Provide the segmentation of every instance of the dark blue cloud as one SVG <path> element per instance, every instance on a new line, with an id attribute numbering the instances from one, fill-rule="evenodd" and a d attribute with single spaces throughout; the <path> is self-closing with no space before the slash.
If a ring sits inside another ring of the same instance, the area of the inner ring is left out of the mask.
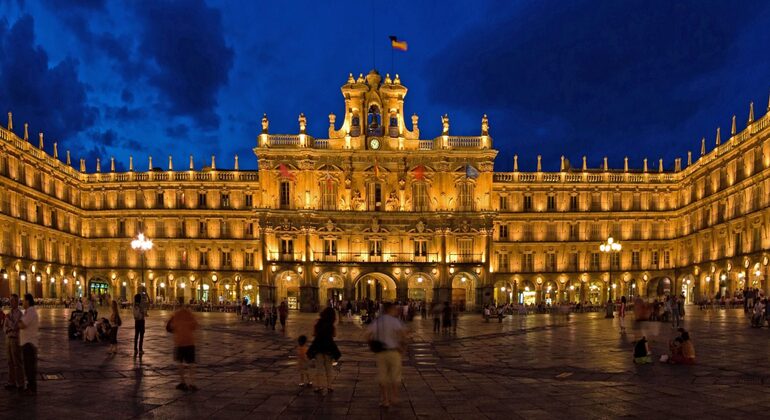
<path id="1" fill-rule="evenodd" d="M 46 52 L 35 44 L 34 22 L 31 16 L 22 16 L 10 29 L 4 20 L 0 25 L 0 56 L 5 57 L 0 62 L 0 107 L 14 112 L 17 133 L 25 121 L 30 122 L 30 132 L 44 131 L 49 140 L 47 146 L 50 150 L 53 139 L 60 141 L 60 147 L 93 124 L 98 115 L 97 109 L 88 103 L 85 84 L 78 79 L 78 62 L 71 58 L 67 58 L 55 65 L 51 66 Z"/>
<path id="2" fill-rule="evenodd" d="M 234 52 L 225 42 L 223 28 L 219 11 L 209 7 L 202 0 L 161 2 L 149 1 L 139 3 L 136 12 L 143 26 L 140 47 L 141 55 L 154 61 L 156 66 L 149 78 L 150 82 L 162 93 L 167 102 L 167 107 L 170 114 L 192 117 L 202 128 L 215 128 L 219 126 L 219 117 L 216 112 L 218 91 L 228 82 L 228 74 L 233 64 Z"/>
<path id="3" fill-rule="evenodd" d="M 604 152 L 619 160 L 623 152 L 645 157 L 638 143 L 650 146 L 650 158 L 672 149 L 670 133 L 686 121 L 722 99 L 718 92 L 725 79 L 708 77 L 725 68 L 728 55 L 743 30 L 757 21 L 758 10 L 735 6 L 734 2 L 712 1 L 697 6 L 671 1 L 628 0 L 620 2 L 554 1 L 532 2 L 504 17 L 491 17 L 488 21 L 461 34 L 446 48 L 439 50 L 426 64 L 430 98 L 451 108 L 478 113 L 490 110 L 497 145 L 505 150 L 534 151 L 544 154 L 544 161 L 558 163 L 558 155 L 565 152 L 577 158 L 584 152 L 598 162 Z M 671 164 L 674 155 L 669 153 L 667 161 Z M 749 62 L 757 57 L 744 57 Z"/>
<path id="4" fill-rule="evenodd" d="M 175 138 L 183 138 L 187 136 L 189 132 L 189 127 L 184 124 L 176 124 L 174 125 L 170 125 L 166 128 L 165 132 L 167 136 Z"/>

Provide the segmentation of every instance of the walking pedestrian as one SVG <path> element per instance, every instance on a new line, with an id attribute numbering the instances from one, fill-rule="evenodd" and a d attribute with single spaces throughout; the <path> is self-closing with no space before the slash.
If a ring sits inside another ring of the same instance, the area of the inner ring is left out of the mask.
<path id="1" fill-rule="evenodd" d="M 671 317 L 672 327 L 675 329 L 680 327 L 681 311 L 684 309 L 680 307 L 680 300 L 675 296 L 671 300 L 671 304 L 670 304 L 672 319 Z"/>
<path id="2" fill-rule="evenodd" d="M 145 318 L 147 315 L 147 310 L 143 303 L 141 294 L 136 294 L 134 297 L 133 316 L 135 321 L 134 348 L 134 355 L 139 354 L 143 354 L 143 341 L 145 333 Z"/>
<path id="3" fill-rule="evenodd" d="M 108 354 L 113 355 L 117 353 L 117 346 L 118 342 L 117 339 L 119 328 L 122 324 L 122 321 L 120 316 L 117 301 L 112 300 L 111 305 L 111 314 L 109 319 L 110 325 L 110 349 L 108 350 Z"/>
<path id="4" fill-rule="evenodd" d="M 336 319 L 336 312 L 333 307 L 329 306 L 322 311 L 314 327 L 314 339 L 308 351 L 308 357 L 315 360 L 316 371 L 315 391 L 325 395 L 329 392 L 333 391 L 332 384 L 332 361 L 340 358 L 340 352 L 334 340 L 336 333 L 335 323 Z"/>
<path id="5" fill-rule="evenodd" d="M 10 311 L 3 321 L 6 343 L 6 350 L 8 362 L 8 382 L 5 386 L 5 390 L 18 391 L 24 390 L 24 375 L 22 355 L 22 349 L 20 344 L 19 331 L 19 322 L 22 317 L 22 313 L 19 307 L 19 296 L 16 294 L 12 294 L 10 300 Z"/>
<path id="6" fill-rule="evenodd" d="M 621 302 L 618 311 L 619 320 L 620 328 L 620 333 L 625 335 L 626 331 L 625 325 L 626 307 L 627 301 L 625 296 L 621 296 Z"/>
<path id="7" fill-rule="evenodd" d="M 433 332 L 436 333 L 440 332 L 441 324 L 441 318 L 443 311 L 443 305 L 439 303 L 436 303 L 433 308 L 432 314 L 433 316 Z"/>
<path id="8" fill-rule="evenodd" d="M 30 395 L 35 395 L 37 392 L 37 363 L 39 340 L 38 336 L 39 334 L 38 327 L 39 323 L 33 296 L 28 293 L 24 295 L 23 307 L 25 311 L 18 323 L 19 329 L 19 340 L 22 350 L 22 357 L 25 376 L 27 383 L 25 392 Z"/>
<path id="9" fill-rule="evenodd" d="M 405 338 L 406 328 L 397 318 L 398 308 L 388 302 L 385 306 L 383 315 L 377 318 L 367 329 L 367 337 L 373 350 L 378 350 L 375 354 L 381 399 L 380 406 L 386 408 L 398 402 L 398 390 L 401 383 L 402 359 L 402 354 L 405 350 Z"/>
<path id="10" fill-rule="evenodd" d="M 308 352 L 307 339 L 306 335 L 302 335 L 298 337 L 297 354 L 297 364 L 300 375 L 300 380 L 299 387 L 312 386 L 312 382 L 310 378 L 309 369 L 309 361 L 307 353 Z"/>
<path id="11" fill-rule="evenodd" d="M 279 307 L 278 312 L 279 317 L 281 326 L 281 330 L 285 332 L 286 323 L 288 315 L 288 305 L 286 300 L 284 299 L 281 303 Z"/>
<path id="12" fill-rule="evenodd" d="M 198 388 L 194 385 L 194 366 L 196 356 L 195 347 L 195 337 L 194 333 L 198 326 L 197 320 L 192 312 L 185 306 L 181 306 L 172 316 L 166 324 L 166 330 L 173 334 L 174 348 L 174 359 L 179 365 L 179 372 L 181 381 L 175 388 L 185 391 L 197 391 Z"/>

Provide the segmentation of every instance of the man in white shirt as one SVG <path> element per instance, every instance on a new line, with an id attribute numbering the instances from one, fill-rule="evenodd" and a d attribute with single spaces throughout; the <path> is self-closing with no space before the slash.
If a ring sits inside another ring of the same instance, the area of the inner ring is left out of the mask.
<path id="1" fill-rule="evenodd" d="M 19 323 L 20 333 L 20 342 L 22 349 L 22 356 L 25 376 L 27 381 L 26 394 L 35 395 L 37 390 L 37 364 L 38 342 L 38 315 L 36 311 L 34 299 L 30 293 L 24 295 L 23 306 L 25 311 Z"/>
<path id="2" fill-rule="evenodd" d="M 387 407 L 397 402 L 399 388 L 401 381 L 402 355 L 404 349 L 406 328 L 397 317 L 399 313 L 399 306 L 387 302 L 383 308 L 383 314 L 370 324 L 367 330 L 367 338 L 371 341 L 377 341 L 381 343 L 381 350 L 375 353 L 381 397 L 381 407 Z"/>

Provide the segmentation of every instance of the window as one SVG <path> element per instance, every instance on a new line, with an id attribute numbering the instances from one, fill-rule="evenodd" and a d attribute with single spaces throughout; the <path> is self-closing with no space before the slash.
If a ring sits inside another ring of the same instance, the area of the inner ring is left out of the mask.
<path id="1" fill-rule="evenodd" d="M 184 238 L 186 237 L 185 226 L 184 220 L 178 220 L 177 223 L 177 228 L 176 237 L 179 238 Z"/>
<path id="2" fill-rule="evenodd" d="M 412 207 L 413 211 L 419 212 L 430 211 L 430 208 L 427 190 L 427 184 L 423 182 L 416 182 L 412 184 Z"/>
<path id="3" fill-rule="evenodd" d="M 579 207 L 578 196 L 576 195 L 574 195 L 570 197 L 570 211 L 579 211 Z"/>
<path id="4" fill-rule="evenodd" d="M 637 269 L 639 268 L 640 264 L 640 254 L 638 250 L 634 250 L 631 255 L 632 263 L 632 268 Z"/>
<path id="5" fill-rule="evenodd" d="M 337 204 L 338 188 L 337 183 L 333 182 L 331 179 L 327 179 L 322 186 L 322 210 L 337 210 Z"/>
<path id="6" fill-rule="evenodd" d="M 290 205 L 291 201 L 291 185 L 289 181 L 281 181 L 280 186 L 280 190 L 279 207 L 282 209 L 288 209 L 292 206 Z"/>
<path id="7" fill-rule="evenodd" d="M 50 226 L 54 228 L 54 229 L 58 229 L 58 213 L 55 209 L 51 211 L 50 222 Z"/>
<path id="8" fill-rule="evenodd" d="M 546 256 L 546 271 L 552 272 L 556 270 L 556 254 L 554 253 L 547 253 Z"/>
<path id="9" fill-rule="evenodd" d="M 221 256 L 222 262 L 222 266 L 226 268 L 228 268 L 232 266 L 232 256 L 230 251 L 222 251 Z"/>
<path id="10" fill-rule="evenodd" d="M 198 195 L 198 207 L 201 208 L 206 208 L 207 205 L 206 194 L 205 192 L 200 192 Z"/>
<path id="11" fill-rule="evenodd" d="M 509 236 L 508 225 L 502 224 L 499 227 L 499 239 L 503 240 L 504 239 L 508 239 Z"/>
<path id="12" fill-rule="evenodd" d="M 246 194 L 245 197 L 245 204 L 246 208 L 252 208 L 253 206 L 253 195 L 251 194 Z"/>
<path id="13" fill-rule="evenodd" d="M 527 272 L 532 272 L 533 270 L 533 254 L 531 253 L 523 253 L 525 254 L 521 254 L 522 260 L 522 271 Z"/>
<path id="14" fill-rule="evenodd" d="M 281 254 L 283 258 L 292 258 L 294 253 L 293 246 L 293 239 L 281 239 Z"/>
<path id="15" fill-rule="evenodd" d="M 510 197 L 501 195 L 499 198 L 499 210 L 502 211 L 507 211 L 509 208 L 509 198 Z"/>
<path id="16" fill-rule="evenodd" d="M 600 254 L 597 252 L 592 252 L 591 255 L 590 266 L 590 270 L 595 271 L 599 270 L 600 268 Z"/>
<path id="17" fill-rule="evenodd" d="M 199 254 L 199 265 L 202 267 L 207 267 L 208 265 L 208 252 L 206 251 L 200 251 Z"/>
<path id="18" fill-rule="evenodd" d="M 254 258 L 254 252 L 250 252 L 246 251 L 244 255 L 244 268 L 253 268 L 255 259 Z"/>
<path id="19" fill-rule="evenodd" d="M 550 194 L 547 198 L 547 210 L 550 211 L 554 211 L 556 208 L 556 203 L 555 196 L 551 195 Z"/>
<path id="20" fill-rule="evenodd" d="M 254 224 L 251 222 L 246 222 L 245 227 L 245 236 L 249 238 L 254 237 Z"/>
<path id="21" fill-rule="evenodd" d="M 610 260 L 612 268 L 613 269 L 619 269 L 620 267 L 620 253 L 618 252 L 613 252 L 611 253 L 610 254 Z"/>
<path id="22" fill-rule="evenodd" d="M 458 211 L 474 211 L 474 185 L 470 182 L 463 182 L 457 185 L 458 193 Z"/>
<path id="23" fill-rule="evenodd" d="M 38 223 L 42 224 L 43 222 L 43 214 L 42 207 L 39 205 L 35 205 L 35 208 L 36 218 L 35 222 Z"/>
<path id="24" fill-rule="evenodd" d="M 525 241 L 529 242 L 533 241 L 533 228 L 531 223 L 527 223 L 523 225 L 522 231 L 522 235 L 523 241 Z"/>
<path id="25" fill-rule="evenodd" d="M 367 207 L 369 211 L 382 211 L 382 187 L 380 183 L 369 183 L 368 186 L 367 203 Z"/>
<path id="26" fill-rule="evenodd" d="M 594 240 L 599 240 L 600 238 L 600 227 L 599 223 L 593 223 L 591 227 L 591 239 Z"/>
<path id="27" fill-rule="evenodd" d="M 498 271 L 501 272 L 509 272 L 510 270 L 510 263 L 509 259 L 510 255 L 509 254 L 504 252 L 505 253 L 500 253 L 498 256 Z"/>
<path id="28" fill-rule="evenodd" d="M 189 264 L 188 258 L 188 254 L 187 250 L 181 250 L 180 253 L 180 264 L 181 268 L 188 268 L 188 262 Z M 123 249 L 120 250 L 122 251 L 124 255 L 120 258 L 125 258 L 125 253 Z M 120 261 L 124 261 L 126 260 L 122 260 Z"/>
<path id="29" fill-rule="evenodd" d="M 230 204 L 230 195 L 226 193 L 222 193 L 220 196 L 220 202 L 221 208 L 229 209 L 231 205 Z"/>
<path id="30" fill-rule="evenodd" d="M 417 257 L 426 257 L 427 255 L 427 241 L 423 239 L 418 239 L 414 240 L 414 256 Z"/>
<path id="31" fill-rule="evenodd" d="M 229 237 L 228 236 L 228 228 L 227 223 L 225 220 L 221 220 L 220 223 L 220 237 L 225 238 Z"/>
<path id="32" fill-rule="evenodd" d="M 738 255 L 743 253 L 743 246 L 742 235 L 740 232 L 735 234 L 734 239 L 734 255 Z"/>
<path id="33" fill-rule="evenodd" d="M 156 193 L 156 208 L 163 208 L 164 206 L 164 192 L 160 191 Z"/>
<path id="34" fill-rule="evenodd" d="M 571 241 L 575 241 L 579 240 L 578 229 L 578 225 L 576 224 L 570 224 L 569 227 L 569 240 Z"/>
<path id="35" fill-rule="evenodd" d="M 580 267 L 579 266 L 579 252 L 572 252 L 570 255 L 570 265 L 569 270 L 572 271 L 578 271 Z"/>
<path id="36" fill-rule="evenodd" d="M 180 191 L 181 192 L 177 192 L 176 197 L 176 208 L 184 208 L 185 206 L 185 193 Z M 119 207 L 123 207 L 120 204 Z"/>
<path id="37" fill-rule="evenodd" d="M 651 263 L 653 267 L 653 268 L 657 268 L 659 263 L 659 258 L 658 251 L 652 251 L 651 258 Z"/>
<path id="38" fill-rule="evenodd" d="M 382 240 L 380 239 L 371 239 L 373 240 L 369 240 L 369 253 L 370 257 L 380 257 L 382 254 Z"/>
<path id="39" fill-rule="evenodd" d="M 125 221 L 123 220 L 119 220 L 118 223 L 117 232 L 117 236 L 122 237 L 126 236 L 125 235 Z"/>
<path id="40" fill-rule="evenodd" d="M 457 239 L 458 251 L 458 262 L 472 262 L 473 256 L 472 239 Z"/>
<path id="41" fill-rule="evenodd" d="M 671 262 L 670 261 L 670 251 L 666 250 L 664 252 L 664 267 L 670 267 Z"/>
<path id="42" fill-rule="evenodd" d="M 337 239 L 333 238 L 328 238 L 324 239 L 324 256 L 327 257 L 332 257 L 337 255 Z"/>
<path id="43" fill-rule="evenodd" d="M 199 237 L 206 237 L 207 230 L 206 227 L 206 222 L 204 221 L 199 221 Z"/>
<path id="44" fill-rule="evenodd" d="M 523 207 L 524 211 L 532 211 L 532 196 L 530 195 L 525 195 L 524 198 Z"/>

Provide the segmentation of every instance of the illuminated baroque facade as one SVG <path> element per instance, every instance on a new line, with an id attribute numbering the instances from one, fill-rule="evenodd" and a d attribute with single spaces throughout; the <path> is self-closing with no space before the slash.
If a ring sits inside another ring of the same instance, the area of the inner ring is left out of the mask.
<path id="1" fill-rule="evenodd" d="M 342 89 L 345 105 L 344 117 L 329 116 L 329 138 L 318 139 L 306 134 L 306 117 L 299 115 L 299 134 L 272 135 L 265 115 L 254 152 L 258 159 L 259 171 L 239 171 L 237 156 L 233 170 L 217 169 L 215 158 L 202 170 L 174 167 L 171 157 L 163 170 L 149 163 L 120 174 L 98 162 L 95 174 L 72 168 L 68 151 L 65 162 L 42 151 L 43 134 L 36 148 L 28 139 L 26 124 L 22 138 L 14 133 L 10 113 L 7 129 L 0 129 L 0 296 L 28 291 L 41 298 L 60 298 L 95 292 L 130 297 L 144 286 L 154 300 L 235 300 L 244 297 L 262 302 L 287 298 L 291 306 L 310 311 L 331 299 L 371 299 L 450 301 L 472 308 L 490 302 L 605 302 L 610 296 L 685 293 L 691 301 L 704 295 L 731 294 L 747 285 L 770 292 L 767 280 L 770 239 L 770 113 L 755 119 L 751 108 L 746 128 L 738 133 L 734 124 L 729 137 L 707 153 L 704 141 L 697 159 L 677 160 L 674 171 L 628 169 L 593 169 L 563 161 L 559 172 L 541 172 L 521 172 L 514 156 L 514 172 L 494 172 L 495 151 L 485 115 L 479 136 L 452 136 L 448 117 L 442 117 L 442 134 L 434 139 L 421 139 L 416 114 L 405 122 L 404 101 L 407 91 L 398 77 L 383 79 L 375 72 L 349 79 Z M 154 247 L 143 256 L 130 247 L 131 240 L 141 231 L 154 240 Z M 611 236 L 622 244 L 622 251 L 611 255 L 599 252 L 599 244 Z"/>

